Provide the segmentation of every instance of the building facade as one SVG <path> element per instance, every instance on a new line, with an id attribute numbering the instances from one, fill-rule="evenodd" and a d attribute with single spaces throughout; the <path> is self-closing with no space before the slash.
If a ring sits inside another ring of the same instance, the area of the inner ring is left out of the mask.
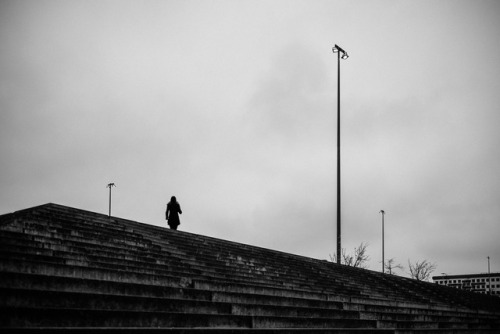
<path id="1" fill-rule="evenodd" d="M 461 289 L 480 293 L 487 294 L 495 295 L 500 297 L 500 273 L 492 273 L 490 274 L 479 274 L 457 275 L 448 275 L 444 274 L 441 276 L 436 276 L 432 277 L 433 281 L 437 284 L 444 285 Z"/>

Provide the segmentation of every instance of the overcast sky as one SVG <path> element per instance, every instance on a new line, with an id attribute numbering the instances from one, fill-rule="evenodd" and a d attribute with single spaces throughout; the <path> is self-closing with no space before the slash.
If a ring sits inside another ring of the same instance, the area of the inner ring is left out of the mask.
<path id="1" fill-rule="evenodd" d="M 362 242 L 368 243 L 369 269 L 381 270 L 382 253 L 381 210 L 385 210 L 385 259 L 393 258 L 408 270 L 407 261 L 427 260 L 437 264 L 436 274 L 487 273 L 487 256 L 491 256 L 491 272 L 500 272 L 500 15 L 500 1 L 460 0 L 273 1 L 123 1 L 0 1 L 0 214 L 51 202 L 108 214 L 108 183 L 114 182 L 112 215 L 164 227 L 165 205 L 174 194 L 182 205 L 181 230 L 326 260 L 336 251 L 336 170 L 337 56 L 330 51 L 336 43 L 349 52 L 349 59 L 341 61 L 342 207 L 342 245 L 349 253 Z"/>

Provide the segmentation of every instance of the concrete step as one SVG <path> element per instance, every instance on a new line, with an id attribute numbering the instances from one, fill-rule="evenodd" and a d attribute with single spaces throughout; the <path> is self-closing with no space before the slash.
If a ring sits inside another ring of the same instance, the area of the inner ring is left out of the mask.
<path id="1" fill-rule="evenodd" d="M 149 239 L 139 238 L 139 241 L 132 239 L 131 238 L 128 245 L 130 245 L 130 242 L 135 243 L 140 242 L 138 243 L 143 243 L 144 241 Z M 297 285 L 308 286 L 306 285 L 310 284 L 308 280 L 305 280 L 305 283 L 304 281 L 300 283 L 296 282 L 294 283 Z M 75 238 L 75 235 L 70 233 L 71 232 L 69 229 L 67 230 L 68 236 L 66 237 Z M 40 235 L 44 235 L 48 236 L 49 234 L 45 233 L 45 234 L 40 232 L 38 229 L 36 232 L 40 238 Z M 211 263 L 211 265 L 202 267 L 205 271 L 207 267 L 212 268 L 214 267 L 214 263 Z M 297 275 L 293 275 L 292 277 L 296 280 L 297 280 Z M 329 282 L 325 282 L 325 285 L 329 285 L 331 284 L 330 280 Z M 194 262 L 199 263 L 199 260 Z M 50 236 L 53 236 L 53 234 L 50 234 Z M 318 283 L 314 285 L 318 286 Z M 372 290 L 372 294 L 373 296 L 373 292 Z M 202 270 L 201 267 L 200 270 Z"/>
<path id="2" fill-rule="evenodd" d="M 96 296 L 92 296 L 80 293 L 63 293 L 55 291 L 49 291 L 12 289 L 0 292 L 4 297 L 2 306 L 25 307 L 29 305 L 50 308 L 56 305 L 60 307 L 69 308 L 90 308 L 107 309 L 106 305 L 110 306 L 116 309 L 116 305 L 120 305 L 121 309 L 147 311 L 158 311 L 159 303 L 165 299 L 159 298 L 142 298 L 127 296 L 118 296 L 103 294 Z M 195 312 L 210 313 L 228 313 L 240 315 L 250 315 L 271 316 L 276 315 L 285 316 L 282 312 L 287 311 L 286 316 L 293 316 L 338 317 L 349 318 L 348 313 L 332 313 L 331 310 L 321 310 L 328 313 L 313 313 L 308 309 L 303 309 L 295 307 L 282 308 L 278 311 L 276 306 L 235 304 L 231 306 L 225 302 L 225 308 L 220 308 L 223 303 L 215 303 L 218 308 L 210 308 L 211 303 L 202 303 L 183 300 L 168 300 L 168 303 L 162 311 L 171 310 L 181 311 L 195 313 Z M 415 315 L 411 315 L 411 319 L 395 319 L 399 314 L 392 315 L 387 318 L 380 318 L 379 314 L 364 319 L 377 320 L 384 320 L 379 325 L 404 327 L 408 327 L 406 322 L 410 321 L 413 323 L 418 320 Z M 20 297 L 24 304 L 12 304 Z M 422 320 L 418 325 L 423 327 L 426 323 Z M 360 317 L 355 313 L 351 313 L 350 317 Z M 448 321 L 451 319 L 441 319 L 441 321 Z M 432 319 L 429 321 L 436 321 L 439 319 Z M 43 304 L 37 305 L 37 301 Z"/>
<path id="3" fill-rule="evenodd" d="M 98 280 L 94 279 L 84 279 L 68 277 L 59 277 L 42 275 L 38 275 L 27 273 L 0 273 L 0 287 L 14 289 L 28 289 L 48 291 L 83 292 L 134 296 L 155 297 L 179 299 L 185 299 L 255 305 L 308 307 L 335 310 L 339 310 L 343 309 L 343 302 L 321 300 L 275 296 L 260 294 L 246 294 L 239 292 L 232 293 L 228 292 L 216 292 L 205 290 L 201 290 L 190 288 L 183 288 L 163 286 L 159 286 L 148 284 L 128 283 Z"/>
<path id="4" fill-rule="evenodd" d="M 123 256 L 135 257 L 139 260 L 146 262 L 168 261 L 170 263 L 179 265 L 183 263 L 179 256 L 175 256 L 171 253 L 167 251 L 161 251 L 159 246 L 154 245 L 149 249 L 134 250 L 129 247 L 117 247 L 109 245 L 106 246 L 93 241 L 89 243 L 87 240 L 72 240 L 57 238 L 37 236 L 32 236 L 25 234 L 8 232 L 0 230 L 0 237 L 3 241 L 0 251 L 5 250 L 23 250 L 28 247 L 46 250 L 63 251 L 74 253 L 93 255 L 99 255 L 111 257 L 116 256 L 125 257 Z"/>
<path id="5" fill-rule="evenodd" d="M 99 214 L 55 205 L 51 205 L 50 208 L 39 208 L 45 212 L 47 217 L 58 217 L 67 222 L 72 223 L 76 220 L 86 223 L 90 222 L 92 224 L 102 224 L 100 226 L 111 228 L 119 228 L 123 230 L 136 232 L 140 231 L 140 234 L 150 234 L 151 237 L 157 237 L 160 233 L 164 235 L 171 231 L 160 228 L 132 221 L 130 221 L 113 217 L 110 218 Z M 187 233 L 183 233 L 179 231 L 171 232 L 169 236 L 176 236 L 180 238 L 184 238 L 182 245 L 186 245 L 190 244 L 190 240 L 196 246 L 200 245 L 200 240 L 204 243 L 202 244 L 211 243 L 215 245 L 225 244 L 221 249 L 230 248 L 234 246 L 239 249 L 244 248 L 245 252 L 249 253 L 252 250 L 257 250 L 259 253 L 262 249 L 254 247 L 223 241 L 211 238 L 203 237 Z M 304 259 L 300 257 L 294 256 L 303 262 Z M 303 263 L 299 264 L 303 267 Z M 384 289 L 384 293 L 388 292 Z"/>
<path id="6" fill-rule="evenodd" d="M 70 266 L 47 263 L 33 262 L 21 262 L 11 259 L 11 261 L 0 261 L 0 270 L 5 272 L 4 277 L 10 275 L 12 283 L 13 278 L 25 275 L 33 275 L 43 281 L 48 274 L 53 282 L 52 288 L 55 288 L 60 280 L 100 280 L 105 287 L 110 281 L 118 284 L 125 283 L 139 283 L 158 286 L 176 288 L 185 288 L 189 286 L 194 286 L 194 281 L 186 280 L 180 278 L 164 276 L 142 275 L 117 271 L 92 269 L 84 267 Z M 320 302 L 324 304 L 333 305 L 329 307 L 338 309 L 341 304 L 336 301 L 327 301 L 327 296 L 318 294 L 264 287 L 239 286 L 234 286 L 234 291 L 227 293 L 219 289 L 218 294 L 214 296 L 215 300 L 222 301 L 227 298 L 235 298 L 234 295 L 242 295 L 250 300 L 254 298 L 259 298 L 262 300 L 271 296 L 270 303 L 276 297 L 294 300 L 300 300 L 304 303 L 310 303 L 307 299 L 312 299 L 311 303 L 316 303 Z M 37 282 L 35 286 L 42 287 L 48 287 L 42 283 Z M 211 290 L 197 287 L 197 291 L 209 291 Z M 28 286 L 32 286 L 28 279 Z M 25 277 L 22 281 L 26 281 Z"/>
<path id="7" fill-rule="evenodd" d="M 14 253 L 9 250 L 2 253 L 3 256 L 10 260 L 15 260 L 20 263 L 23 262 L 34 262 L 58 265 L 65 265 L 96 270 L 119 271 L 148 275 L 152 275 L 176 277 L 188 277 L 191 279 L 214 279 L 220 282 L 232 283 L 243 281 L 240 279 L 234 279 L 229 274 L 225 275 L 203 275 L 203 272 L 198 272 L 190 268 L 186 269 L 180 273 L 173 270 L 167 265 L 157 265 L 146 263 L 131 263 L 131 261 L 112 260 L 109 262 L 102 262 L 92 261 L 89 256 L 78 254 L 66 254 L 63 252 L 57 252 L 60 256 L 56 256 L 56 253 L 46 254 L 31 254 L 28 252 L 22 253 L 18 252 Z M 275 286 L 277 283 L 267 279 L 255 280 L 245 279 L 244 282 L 252 282 L 253 285 L 268 286 Z M 107 258 L 101 258 L 102 261 L 111 260 Z M 284 288 L 286 282 L 282 280 Z M 39 251 L 35 250 L 32 252 L 36 253 Z"/>
<path id="8" fill-rule="evenodd" d="M 212 270 L 206 270 L 205 267 L 196 267 L 194 268 L 183 259 L 177 259 L 178 261 L 174 263 L 183 269 L 188 268 L 190 275 L 197 270 L 199 273 L 214 272 L 211 276 L 212 277 L 220 279 L 225 277 L 217 274 L 218 268 L 223 273 L 227 273 L 228 269 L 225 267 L 217 268 L 218 263 L 211 263 L 207 266 Z M 56 240 L 50 237 L 37 235 L 35 238 L 39 244 L 43 244 L 46 248 L 53 248 L 45 246 L 52 244 L 59 245 L 64 240 L 65 245 L 69 242 L 75 242 L 75 241 L 62 239 Z M 240 275 L 236 272 L 232 271 L 231 277 L 239 276 L 243 279 L 250 279 L 254 282 L 256 281 L 254 276 L 249 274 L 244 273 Z M 155 258 L 153 254 L 145 259 L 146 264 L 140 261 L 135 264 L 143 268 L 151 263 Z M 106 254 L 119 254 L 123 252 L 131 253 L 125 248 L 121 248 L 112 247 L 116 252 L 103 252 Z M 172 257 L 163 256 L 156 258 L 157 262 L 172 262 Z M 91 258 L 99 259 L 99 251 L 96 251 L 97 254 L 89 255 L 88 252 L 83 256 L 85 261 Z M 40 251 L 36 250 L 33 250 L 29 253 L 36 253 L 41 255 L 45 252 L 50 256 L 54 257 L 54 254 L 47 250 Z M 260 282 L 268 283 L 272 278 L 270 274 L 266 274 L 265 279 L 261 279 Z M 80 244 L 81 248 L 84 248 L 84 242 L 80 241 L 76 241 Z M 303 282 L 294 282 L 295 285 L 303 285 Z M 106 249 L 111 246 L 105 244 L 100 247 L 107 246 Z M 124 263 L 120 257 L 118 263 Z M 69 255 L 77 257 L 77 253 Z M 9 240 L 14 240 L 15 238 L 10 237 Z M 102 257 L 103 261 L 106 257 Z M 132 262 L 131 258 L 128 262 Z M 16 248 L 7 250 L 10 251 Z M 99 247 L 96 244 L 95 247 Z M 69 237 L 73 239 L 75 238 Z M 210 276 L 204 275 L 208 277 Z"/>
<path id="9" fill-rule="evenodd" d="M 393 313 L 397 313 L 403 316 L 409 314 L 414 315 L 448 317 L 472 320 L 483 319 L 494 319 L 497 317 L 493 314 L 480 313 L 466 309 L 461 309 L 459 310 L 451 308 L 446 309 L 444 308 L 439 309 L 410 306 L 406 306 L 402 305 L 398 306 L 380 305 L 368 305 L 360 303 L 350 303 L 343 306 L 347 309 L 359 311 L 362 314 L 368 314 L 373 313 L 378 314 Z"/>
<path id="10" fill-rule="evenodd" d="M 237 290 L 241 289 L 240 288 L 239 286 Z"/>
<path id="11" fill-rule="evenodd" d="M 296 308 L 304 308 L 331 309 L 338 310 L 343 308 L 355 310 L 366 310 L 361 312 L 361 319 L 384 320 L 392 319 L 401 320 L 428 320 L 430 316 L 435 320 L 439 317 L 451 320 L 458 318 L 477 321 L 478 314 L 463 313 L 436 311 L 429 309 L 421 309 L 370 305 L 358 304 L 364 307 L 352 307 L 350 303 L 332 302 L 278 296 L 278 291 L 271 291 L 273 295 L 257 294 L 244 294 L 240 292 L 216 292 L 205 290 L 199 290 L 187 288 L 174 288 L 162 286 L 145 285 L 94 280 L 85 280 L 63 277 L 49 277 L 41 275 L 10 273 L 1 273 L 0 278 L 0 287 L 16 290 L 20 289 L 53 292 L 63 291 L 68 292 L 79 292 L 121 295 L 140 297 L 147 297 L 209 301 L 224 303 L 264 306 L 292 306 Z M 487 315 L 479 318 L 488 319 Z M 365 309 L 372 309 L 371 313 Z"/>
<path id="12" fill-rule="evenodd" d="M 249 316 L 210 314 L 192 314 L 169 312 L 149 312 L 118 310 L 89 309 L 29 308 L 19 308 L 0 308 L 0 313 L 5 316 L 0 319 L 0 327 L 6 328 L 11 327 L 31 327 L 35 326 L 46 327 L 178 327 L 189 328 L 200 327 L 225 328 L 229 327 L 236 328 L 376 328 L 377 321 L 353 319 L 339 319 L 296 317 Z"/>
<path id="13" fill-rule="evenodd" d="M 352 295 L 347 297 L 340 292 L 339 294 L 329 291 L 320 292 L 307 290 L 294 290 L 284 286 L 264 286 L 241 282 L 235 283 L 209 281 L 196 279 L 198 280 L 193 280 L 193 287 L 198 289 L 221 292 L 241 293 L 252 294 L 261 294 L 271 296 L 289 297 L 302 298 L 314 300 L 340 302 L 345 303 L 349 303 L 353 302 L 362 304 L 366 303 L 376 305 L 386 305 L 391 303 L 396 304 L 396 303 L 381 299 L 370 298 L 359 295 Z"/>
<path id="14" fill-rule="evenodd" d="M 190 277 L 181 277 L 165 275 L 159 275 L 155 273 L 137 272 L 122 270 L 99 268 L 90 267 L 86 265 L 79 265 L 76 261 L 63 263 L 57 259 L 53 261 L 49 258 L 46 259 L 51 262 L 40 261 L 40 258 L 34 257 L 29 261 L 24 254 L 18 258 L 8 257 L 0 258 L 0 270 L 5 272 L 18 273 L 30 273 L 44 275 L 71 277 L 89 279 L 98 279 L 108 281 L 112 280 L 120 282 L 132 282 L 163 285 L 175 287 L 179 287 L 194 286 L 194 280 Z M 290 290 L 285 287 L 279 288 L 259 284 L 243 285 L 229 282 L 213 283 L 209 281 L 199 281 L 197 289 L 208 290 L 211 289 L 200 287 L 200 284 L 228 287 L 236 287 L 236 289 L 247 289 L 245 290 L 235 290 L 231 292 L 241 292 L 254 293 L 260 291 L 271 291 L 287 297 L 307 298 L 314 299 L 326 300 L 326 295 L 302 290 Z M 216 291 L 225 291 L 220 289 L 215 290 Z"/>
<path id="15" fill-rule="evenodd" d="M 477 319 L 470 317 L 447 316 L 436 314 L 413 313 L 391 312 L 360 312 L 360 318 L 363 319 L 379 320 L 384 321 L 404 321 L 433 322 L 449 322 L 449 323 L 462 321 L 463 322 L 469 323 L 477 322 Z"/>
<path id="16" fill-rule="evenodd" d="M 212 299 L 216 302 L 231 302 L 235 303 L 237 301 L 235 296 L 229 296 L 234 299 L 227 300 L 223 300 L 228 297 L 228 295 L 217 293 L 219 294 L 212 295 L 212 292 L 202 291 L 191 289 L 184 289 L 161 287 L 156 287 L 156 290 L 149 292 L 149 296 L 154 296 L 163 295 L 167 298 L 183 298 L 186 296 L 191 296 L 191 298 L 202 299 L 207 300 Z M 120 283 L 112 282 L 95 281 L 93 282 L 85 282 L 88 284 L 84 286 L 85 290 L 88 286 L 92 286 L 96 284 L 100 285 L 97 287 L 94 286 L 94 289 L 103 292 L 107 290 L 101 288 L 109 283 L 118 287 L 114 288 L 119 291 L 124 291 L 128 293 L 131 293 L 130 287 L 126 288 L 122 287 L 119 287 Z M 9 282 L 15 282 L 19 274 L 10 274 L 10 280 L 7 278 L 8 274 L 4 273 L 2 280 L 5 284 L 9 284 Z M 44 277 L 39 275 L 33 275 L 35 276 L 32 281 L 37 282 L 38 287 L 47 288 L 48 286 L 41 283 Z M 380 317 L 388 312 L 380 312 L 380 310 L 376 314 L 368 319 L 384 319 Z M 74 287 L 74 281 L 83 281 L 72 279 L 64 278 L 62 279 L 73 281 L 69 286 L 77 290 L 82 287 L 78 286 Z M 261 299 L 268 298 L 268 303 L 275 299 L 275 297 L 271 298 L 269 296 L 261 295 Z M 137 284 L 125 284 L 128 286 L 134 286 L 137 294 Z M 151 290 L 152 286 L 146 285 L 144 290 Z M 239 303 L 248 303 L 248 301 L 243 298 Z M 417 313 L 416 316 L 418 316 L 417 310 L 412 309 L 411 312 Z M 430 309 L 424 314 L 431 314 Z M 266 308 L 258 305 L 261 310 Z M 27 280 L 23 279 L 22 281 L 26 282 Z M 280 304 L 279 300 L 276 304 Z M 338 307 L 338 303 L 334 306 Z M 169 291 L 164 290 L 169 288 Z M 305 306 L 310 307 L 309 304 Z M 366 315 L 368 313 L 361 313 Z M 108 288 L 108 289 L 112 290 L 112 288 Z M 145 292 L 143 292 L 140 290 L 142 294 Z M 399 314 L 402 312 L 399 310 Z M 136 302 L 132 303 L 135 305 Z M 54 279 L 51 277 L 52 281 Z M 32 288 L 34 286 L 29 286 Z M 29 300 L 29 296 L 27 299 Z M 285 299 L 285 298 L 279 297 Z"/>
<path id="17" fill-rule="evenodd" d="M 73 292 L 51 291 L 29 289 L 0 289 L 0 294 L 2 298 L 0 301 L 0 307 L 9 308 L 37 308 L 84 309 L 115 310 L 149 312 L 168 312 L 202 314 L 232 314 L 232 304 L 226 303 L 188 299 L 180 299 L 156 297 L 134 296 L 106 294 L 102 293 L 97 294 L 93 294 L 85 292 Z"/>
<path id="18" fill-rule="evenodd" d="M 181 287 L 181 283 L 178 279 L 170 282 L 161 281 L 147 281 L 146 283 L 132 282 L 124 277 L 121 281 L 110 275 L 107 276 L 113 280 L 105 280 L 99 277 L 95 278 L 56 276 L 52 273 L 46 275 L 40 274 L 13 272 L 0 272 L 0 287 L 10 289 L 29 289 L 46 291 L 77 292 L 84 292 L 92 294 L 109 294 L 131 296 L 152 297 L 156 297 L 178 299 L 186 299 L 206 301 L 215 301 L 212 292 L 204 290 L 197 290 L 185 287 Z"/>
<path id="19" fill-rule="evenodd" d="M 84 255 L 90 257 L 99 257 L 131 261 L 145 263 L 156 263 L 160 262 L 164 263 L 166 260 L 178 266 L 181 262 L 164 256 L 160 257 L 156 254 L 149 252 L 142 252 L 132 251 L 126 248 L 107 248 L 94 246 L 85 248 L 85 244 L 68 241 L 63 244 L 57 243 L 51 243 L 49 238 L 42 242 L 38 237 L 37 240 L 20 240 L 16 238 L 11 238 L 0 245 L 0 252 L 24 253 L 54 256 L 61 256 L 65 253 L 76 256 Z"/>
<path id="20" fill-rule="evenodd" d="M 423 305 L 416 307 L 412 304 L 401 305 L 397 306 L 393 303 L 394 306 L 388 306 L 381 303 L 377 305 L 365 305 L 362 300 L 357 300 L 358 304 L 353 307 L 351 301 L 346 301 L 342 304 L 344 309 L 360 310 L 361 309 L 372 309 L 377 311 L 371 312 L 362 311 L 362 319 L 383 320 L 412 321 L 426 321 L 430 318 L 437 321 L 450 321 L 454 319 L 459 319 L 460 321 L 473 322 L 478 319 L 477 313 L 458 313 L 451 309 L 448 313 L 444 313 L 445 311 L 435 310 Z M 202 283 L 195 281 L 194 287 L 208 289 L 212 291 L 240 291 L 244 291 L 248 293 L 262 293 L 267 296 L 272 295 L 286 295 L 288 290 L 268 289 L 264 290 L 249 286 L 241 286 L 219 285 L 212 283 Z M 308 298 L 320 298 L 323 296 L 317 295 L 309 295 Z M 488 320 L 488 317 L 478 317 L 484 320 Z M 374 302 L 370 300 L 369 302 Z"/>
<path id="21" fill-rule="evenodd" d="M 359 332 L 373 332 L 452 333 L 472 333 L 500 329 L 499 302 L 487 300 L 484 296 L 461 295 L 434 285 L 271 250 L 164 228 L 51 204 L 0 217 L 0 313 L 0 330 L 18 326 L 31 330 L 33 326 L 44 328 L 54 326 L 62 329 L 72 327 L 92 330 L 96 328 L 142 330 L 178 330 L 182 331 L 217 330 L 253 332 L 260 328 L 265 332 L 323 332 L 334 333 L 352 328 Z"/>
<path id="22" fill-rule="evenodd" d="M 0 288 L 0 294 L 2 298 L 0 302 L 0 307 L 9 308 L 48 308 L 117 310 L 151 312 L 170 312 L 196 314 L 222 314 L 246 316 L 297 317 L 337 319 L 360 319 L 359 312 L 320 308 L 293 306 L 263 305 L 254 304 L 232 303 L 187 299 L 180 299 L 157 297 L 133 296 L 106 294 L 93 294 L 86 292 L 69 292 L 26 289 L 12 289 Z"/>
<path id="23" fill-rule="evenodd" d="M 411 329 L 413 328 L 401 329 L 394 329 L 394 334 L 498 334 L 498 330 L 494 329 L 447 329 L 443 328 L 437 329 Z"/>
<path id="24" fill-rule="evenodd" d="M 252 324 L 252 317 L 235 316 L 211 314 L 197 314 L 193 315 L 182 313 L 154 312 L 141 312 L 117 310 L 102 310 L 98 309 L 90 310 L 86 309 L 38 308 L 33 308 L 0 308 L 0 313 L 5 316 L 0 319 L 0 327 L 80 327 L 184 327 L 188 328 L 199 327 L 232 327 L 251 328 Z"/>
<path id="25" fill-rule="evenodd" d="M 389 287 L 385 289 L 378 289 L 382 292 L 378 293 L 373 289 L 378 286 L 365 286 L 352 278 L 347 279 L 341 275 L 339 275 L 332 270 L 328 273 L 329 281 L 318 282 L 317 277 L 323 276 L 325 275 L 317 275 L 315 273 L 309 276 L 303 276 L 304 278 L 302 283 L 304 286 L 317 287 L 321 286 L 326 287 L 331 286 L 333 282 L 338 285 L 342 284 L 342 289 L 348 293 L 351 289 L 370 296 L 378 298 L 385 298 L 392 293 L 393 290 Z M 284 265 L 282 266 L 289 268 L 290 273 L 284 272 L 279 274 L 282 279 L 287 278 L 295 279 L 303 275 L 304 266 L 292 266 L 291 263 L 282 260 L 275 261 L 271 264 L 263 262 L 252 257 L 250 260 L 242 258 L 234 257 L 236 262 L 240 261 L 242 263 L 247 262 L 246 271 L 249 267 L 251 268 L 260 266 L 261 268 L 265 268 L 271 265 L 272 270 L 273 271 L 277 271 L 272 266 L 274 264 L 279 263 Z M 222 253 L 220 257 L 228 257 Z M 335 265 L 331 263 L 327 263 L 330 265 Z M 318 273 L 322 274 L 320 269 Z M 338 279 L 337 276 L 343 277 Z M 230 254 L 228 258 L 232 258 Z M 324 263 L 320 264 L 324 267 Z"/>
<path id="26" fill-rule="evenodd" d="M 149 284 L 161 286 L 178 287 L 185 287 L 193 284 L 189 278 L 178 277 L 163 275 L 153 275 L 149 274 L 92 268 L 75 265 L 58 264 L 54 263 L 35 261 L 25 261 L 21 262 L 15 259 L 0 257 L 0 271 L 11 273 L 30 273 L 34 274 L 58 277 L 71 277 L 81 279 L 95 279 L 105 281 L 109 281 L 129 283 Z"/>
<path id="27" fill-rule="evenodd" d="M 57 333 L 100 334 L 130 334 L 149 333 L 188 334 L 278 334 L 367 334 L 371 333 L 382 334 L 395 334 L 394 330 L 386 329 L 381 329 L 333 328 L 284 328 L 262 329 L 240 328 L 149 328 L 139 327 L 101 328 L 97 327 L 77 328 L 38 327 L 34 328 L 9 328 L 9 333 L 19 334 L 44 333 Z M 456 334 L 454 333 L 442 333 L 445 334 Z M 466 334 L 475 334 L 469 332 Z"/>
<path id="28" fill-rule="evenodd" d="M 90 265 L 94 264 L 98 267 L 107 267 L 125 266 L 128 268 L 136 268 L 136 272 L 144 269 L 157 270 L 169 270 L 169 272 L 183 274 L 189 273 L 193 274 L 197 272 L 197 268 L 192 268 L 181 261 L 164 256 L 157 256 L 150 254 L 131 252 L 124 249 L 117 251 L 113 251 L 106 248 L 89 251 L 83 252 L 81 247 L 78 248 L 69 246 L 52 245 L 44 243 L 43 248 L 32 245 L 20 246 L 22 245 L 13 245 L 8 241 L 0 246 L 0 252 L 15 258 L 23 257 L 27 259 L 30 257 L 38 256 L 40 260 L 47 261 L 59 259 L 60 260 L 72 260 L 86 262 Z M 199 276 L 204 273 L 198 270 Z"/>
<path id="29" fill-rule="evenodd" d="M 46 237 L 43 237 L 37 236 L 37 238 L 45 238 L 47 239 L 43 239 L 44 245 L 47 244 L 49 244 L 51 242 L 50 238 Z M 344 287 L 341 286 L 340 288 L 341 290 L 345 290 Z M 141 262 L 140 264 L 142 269 L 144 266 Z M 300 285 L 300 283 L 295 283 L 295 285 Z M 255 279 L 252 279 L 253 282 L 255 282 Z M 190 270 L 196 270 L 191 268 L 190 268 Z M 192 274 L 193 272 L 191 271 L 190 273 Z M 216 278 L 221 278 L 220 276 Z M 331 285 L 331 282 L 328 284 Z M 269 283 L 267 281 L 267 280 L 265 282 Z M 203 269 L 198 269 L 201 270 Z M 66 243 L 66 240 L 65 241 Z M 227 272 L 227 269 L 226 270 Z"/>

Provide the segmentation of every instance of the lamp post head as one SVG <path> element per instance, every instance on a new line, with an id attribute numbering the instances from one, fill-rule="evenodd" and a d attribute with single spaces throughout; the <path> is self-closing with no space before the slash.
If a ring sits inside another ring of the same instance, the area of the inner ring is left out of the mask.
<path id="1" fill-rule="evenodd" d="M 346 51 L 342 49 L 342 48 L 335 44 L 335 45 L 332 49 L 333 54 L 338 52 L 343 54 L 339 57 L 346 60 L 349 56 Z"/>

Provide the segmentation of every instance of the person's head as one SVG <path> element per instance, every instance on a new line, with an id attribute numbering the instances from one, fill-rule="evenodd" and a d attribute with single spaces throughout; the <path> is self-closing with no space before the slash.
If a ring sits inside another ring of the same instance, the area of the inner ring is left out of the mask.
<path id="1" fill-rule="evenodd" d="M 174 196 L 171 197 L 171 202 L 174 203 L 176 203 L 176 197 Z"/>

